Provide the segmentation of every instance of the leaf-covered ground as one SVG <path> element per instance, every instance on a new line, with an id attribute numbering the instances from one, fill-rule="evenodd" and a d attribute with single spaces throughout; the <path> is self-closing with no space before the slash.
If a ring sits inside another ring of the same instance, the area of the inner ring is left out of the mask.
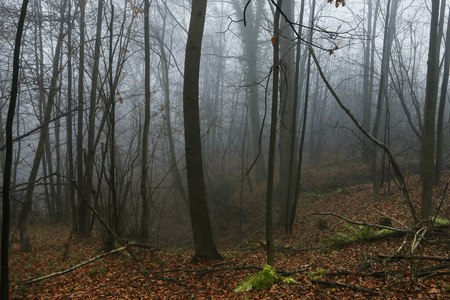
<path id="1" fill-rule="evenodd" d="M 62 256 L 70 231 L 64 226 L 31 226 L 31 234 L 34 248 L 32 252 L 20 252 L 18 240 L 13 239 L 10 254 L 11 299 L 165 299 L 215 299 L 219 298 L 234 299 L 364 299 L 370 297 L 374 299 L 441 299 L 450 298 L 450 235 L 445 227 L 436 235 L 427 236 L 414 251 L 412 259 L 401 259 L 385 260 L 382 255 L 392 255 L 403 245 L 401 254 L 406 256 L 414 241 L 419 240 L 419 236 L 399 237 L 364 242 L 355 241 L 340 248 L 323 249 L 339 236 L 345 241 L 359 235 L 373 236 L 374 232 L 364 231 L 363 227 L 349 224 L 335 216 L 312 215 L 312 213 L 331 212 L 362 222 L 379 224 L 381 217 L 389 216 L 396 220 L 392 225 L 401 228 L 409 222 L 407 209 L 395 187 L 391 187 L 391 193 L 374 202 L 370 185 L 359 185 L 349 188 L 340 188 L 330 193 L 313 192 L 303 195 L 299 208 L 294 234 L 285 236 L 281 231 L 277 233 L 276 246 L 277 250 L 275 268 L 280 271 L 280 275 L 294 278 L 298 283 L 289 285 L 277 283 L 267 290 L 254 290 L 237 293 L 233 291 L 245 277 L 259 271 L 265 264 L 264 242 L 257 241 L 264 235 L 260 219 L 253 235 L 258 238 L 242 240 L 239 232 L 217 237 L 217 245 L 225 260 L 191 264 L 192 251 L 187 248 L 149 248 L 133 247 L 104 257 L 66 274 L 29 284 L 24 282 L 46 275 L 65 270 L 105 252 L 100 237 L 94 232 L 91 238 L 73 237 L 70 241 L 68 258 L 63 263 Z M 420 202 L 420 185 L 417 178 L 409 178 L 409 185 L 413 198 Z M 450 209 L 446 198 L 440 214 L 441 218 L 450 218 Z M 435 200 L 442 195 L 443 187 L 436 187 Z M 362 269 L 364 261 L 370 262 Z"/>

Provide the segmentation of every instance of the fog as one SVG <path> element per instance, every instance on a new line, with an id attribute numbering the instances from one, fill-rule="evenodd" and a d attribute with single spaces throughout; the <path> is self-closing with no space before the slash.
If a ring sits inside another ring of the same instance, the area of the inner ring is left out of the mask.
<path id="1" fill-rule="evenodd" d="M 106 242 L 110 237 L 97 220 L 100 216 L 120 236 L 142 238 L 158 245 L 192 246 L 192 237 L 186 169 L 183 106 L 183 78 L 191 1 L 177 0 L 153 0 L 147 12 L 142 1 L 104 1 L 101 20 L 97 19 L 98 1 L 86 1 L 84 23 L 78 1 L 33 0 L 29 3 L 21 51 L 19 90 L 13 136 L 20 137 L 52 118 L 47 132 L 41 129 L 14 142 L 11 205 L 11 225 L 17 227 L 24 205 L 41 133 L 47 136 L 33 187 L 31 212 L 23 222 L 33 224 L 61 223 L 82 230 L 81 215 L 85 215 L 89 229 L 101 230 Z M 338 105 L 309 57 L 308 45 L 312 45 L 325 76 L 339 97 L 365 129 L 389 147 L 405 172 L 418 173 L 426 120 L 424 112 L 427 89 L 427 66 L 430 34 L 431 8 L 427 1 L 349 0 L 345 6 L 319 0 L 286 2 L 292 7 L 284 6 L 280 24 L 279 99 L 275 160 L 275 223 L 284 228 L 295 188 L 299 187 L 299 208 L 303 193 L 330 191 L 360 183 L 373 182 L 380 194 L 395 177 L 384 152 L 377 150 Z M 271 122 L 275 7 L 272 1 L 250 1 L 233 0 L 208 2 L 202 46 L 199 85 L 199 107 L 202 154 L 207 200 L 214 236 L 224 236 L 244 233 L 263 220 Z M 2 1 L 0 5 L 0 58 L 1 121 L 4 130 L 10 98 L 14 41 L 20 11 L 16 1 Z M 445 57 L 448 11 L 445 6 L 438 28 L 438 80 L 435 84 L 438 97 L 448 88 L 442 84 L 445 65 L 449 63 Z M 146 187 L 142 191 L 142 166 L 146 92 L 146 79 L 150 89 L 150 109 Z M 430 121 L 441 129 L 443 148 L 447 148 L 449 115 L 445 106 L 448 98 L 444 92 L 444 100 L 433 109 L 437 112 L 442 109 L 441 122 Z M 145 52 L 144 16 L 149 18 L 150 53 Z M 89 210 L 82 211 L 83 194 L 89 194 L 88 200 L 98 215 Z M 96 38 L 99 39 L 98 73 L 94 72 Z M 45 112 L 51 93 L 55 92 L 50 115 L 46 117 Z M 150 77 L 145 77 L 145 57 L 150 62 Z M 142 192 L 149 196 L 149 205 L 143 208 Z M 85 173 L 92 157 L 92 179 Z M 80 43 L 80 24 L 84 25 L 84 43 Z M 149 222 L 143 222 L 143 209 L 148 210 Z M 55 57 L 58 40 L 61 48 L 60 55 Z M 97 86 L 92 93 L 93 75 L 97 80 Z M 101 24 L 100 36 L 95 32 L 99 20 Z M 80 63 L 82 45 L 84 48 L 84 62 Z M 301 168 L 300 181 L 293 175 Z M 5 137 L 2 129 L 1 146 L 5 146 Z M 295 80 L 299 87 L 294 97 Z M 305 139 L 300 148 L 302 130 Z M 2 170 L 5 162 L 2 149 Z M 297 100 L 295 115 L 292 107 Z M 441 151 L 433 159 L 442 157 Z"/>

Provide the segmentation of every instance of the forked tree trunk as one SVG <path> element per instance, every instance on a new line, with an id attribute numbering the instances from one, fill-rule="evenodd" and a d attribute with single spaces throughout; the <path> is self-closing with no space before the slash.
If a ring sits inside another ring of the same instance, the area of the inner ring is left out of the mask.
<path id="1" fill-rule="evenodd" d="M 34 186 L 39 168 L 45 149 L 45 144 L 47 140 L 48 124 L 47 124 L 50 119 L 56 93 L 57 89 L 57 81 L 59 74 L 59 58 L 61 51 L 63 37 L 64 21 L 63 15 L 64 16 L 66 1 L 64 1 L 61 7 L 60 12 L 61 19 L 59 28 L 59 32 L 55 49 L 55 54 L 52 69 L 52 77 L 50 85 L 50 90 L 48 96 L 48 100 L 46 104 L 43 123 L 47 125 L 42 128 L 39 139 L 38 145 L 29 177 L 26 191 L 25 200 L 19 215 L 18 226 L 20 233 L 20 247 L 22 251 L 27 251 L 31 250 L 31 244 L 28 229 L 28 223 L 31 212 L 33 197 Z"/>

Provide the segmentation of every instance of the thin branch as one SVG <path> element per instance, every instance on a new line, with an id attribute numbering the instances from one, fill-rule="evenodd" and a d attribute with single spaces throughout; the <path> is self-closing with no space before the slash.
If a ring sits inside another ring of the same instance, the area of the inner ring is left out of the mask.
<path id="1" fill-rule="evenodd" d="M 113 254 L 119 252 L 126 250 L 128 248 L 128 244 L 124 246 L 120 247 L 109 252 L 101 254 L 88 260 L 81 263 L 71 268 L 58 272 L 44 276 L 31 280 L 25 281 L 21 284 L 30 284 L 54 277 L 63 275 L 71 272 L 83 266 L 100 259 L 102 258 Z"/>
<path id="2" fill-rule="evenodd" d="M 24 138 L 29 136 L 38 131 L 49 124 L 74 112 L 79 108 L 75 108 L 70 111 L 67 112 L 58 116 L 43 123 L 34 129 L 24 134 L 13 139 L 12 142 L 14 143 Z M 0 151 L 3 151 L 6 147 L 6 145 L 0 147 Z"/>
<path id="3" fill-rule="evenodd" d="M 320 284 L 332 287 L 342 287 L 361 292 L 368 293 L 374 295 L 380 295 L 380 293 L 379 292 L 367 289 L 353 285 L 346 284 L 342 283 L 333 282 L 318 280 L 311 280 L 310 279 L 311 283 Z"/>
<path id="4" fill-rule="evenodd" d="M 420 217 L 416 210 L 409 194 L 409 191 L 406 186 L 406 181 L 398 163 L 391 152 L 387 145 L 383 143 L 370 134 L 359 122 L 349 109 L 342 102 L 337 94 L 334 90 L 331 85 L 326 78 L 322 70 L 317 58 L 311 45 L 309 45 L 308 49 L 312 56 L 317 67 L 319 73 L 324 83 L 339 105 L 350 118 L 360 131 L 376 145 L 382 149 L 388 156 L 395 174 L 399 183 L 399 187 L 402 193 L 409 208 L 414 221 L 417 225 L 421 221 Z"/>
<path id="5" fill-rule="evenodd" d="M 313 213 L 308 215 L 317 215 L 334 216 L 343 220 L 349 223 L 357 225 L 366 226 L 375 228 L 384 229 L 390 230 L 403 233 L 407 233 L 408 231 L 409 230 L 405 230 L 394 227 L 387 226 L 376 224 L 361 222 L 352 220 L 334 213 L 330 212 L 325 212 L 327 213 Z"/>

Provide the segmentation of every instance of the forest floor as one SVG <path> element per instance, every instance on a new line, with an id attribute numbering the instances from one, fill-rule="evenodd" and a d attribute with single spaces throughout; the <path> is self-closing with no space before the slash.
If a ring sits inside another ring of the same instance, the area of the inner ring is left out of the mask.
<path id="1" fill-rule="evenodd" d="M 392 226 L 404 229 L 408 222 L 408 212 L 395 186 L 391 187 L 392 192 L 375 201 L 372 197 L 372 185 L 364 184 L 341 189 L 328 193 L 304 193 L 298 210 L 294 233 L 286 236 L 281 229 L 276 235 L 276 258 L 274 266 L 280 276 L 294 278 L 297 284 L 277 282 L 267 289 L 254 289 L 243 292 L 234 292 L 246 276 L 260 272 L 266 261 L 263 239 L 264 226 L 262 222 L 255 231 L 255 239 L 239 240 L 240 233 L 217 237 L 218 250 L 225 258 L 221 261 L 190 263 L 193 253 L 190 247 L 180 248 L 143 248 L 130 245 L 128 249 L 110 254 L 65 274 L 31 283 L 27 281 L 71 268 L 105 252 L 101 239 L 94 231 L 92 238 L 73 237 L 70 241 L 67 260 L 61 261 L 70 230 L 62 226 L 35 225 L 31 227 L 32 252 L 20 252 L 18 240 L 14 239 L 10 251 L 10 291 L 12 299 L 214 299 L 366 299 L 450 299 L 450 250 L 448 226 L 444 226 L 440 234 L 426 236 L 411 255 L 411 246 L 421 238 L 416 236 L 376 239 L 378 229 L 369 230 L 336 217 L 311 214 L 330 212 L 362 222 L 380 224 L 380 218 L 388 216 L 396 220 Z M 408 185 L 413 199 L 420 202 L 420 186 L 418 178 L 414 176 L 408 179 Z M 446 196 L 440 215 L 441 219 L 450 218 L 450 207 Z M 442 196 L 444 185 L 436 187 L 435 200 Z M 384 259 L 396 253 L 403 244 L 399 257 Z"/>

